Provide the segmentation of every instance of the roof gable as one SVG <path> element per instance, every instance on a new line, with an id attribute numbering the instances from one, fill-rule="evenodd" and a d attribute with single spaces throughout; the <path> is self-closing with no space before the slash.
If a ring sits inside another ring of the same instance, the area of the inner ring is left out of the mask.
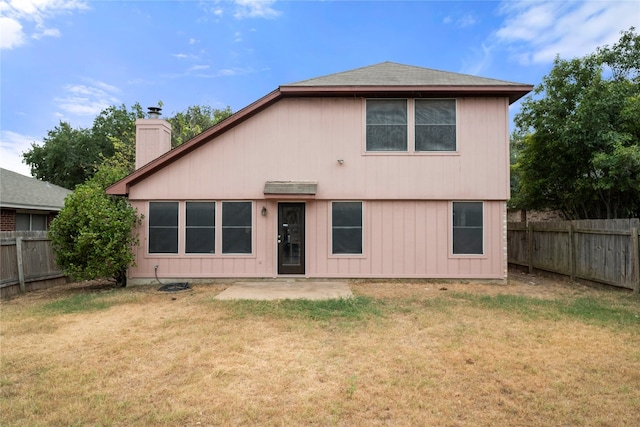
<path id="1" fill-rule="evenodd" d="M 378 64 L 301 81 L 282 86 L 300 87 L 321 86 L 327 87 L 336 86 L 520 86 L 524 84 L 449 72 L 389 62 L 384 62 Z"/>
<path id="2" fill-rule="evenodd" d="M 129 187 L 231 129 L 273 104 L 286 97 L 438 97 L 487 96 L 508 98 L 511 104 L 531 91 L 534 86 L 524 84 L 441 71 L 389 62 L 384 62 L 379 64 L 280 86 L 275 90 L 181 145 L 162 155 L 106 189 L 107 194 L 125 195 L 129 194 Z"/>
<path id="3" fill-rule="evenodd" d="M 0 169 L 0 207 L 8 208 L 59 211 L 64 205 L 65 197 L 72 192 L 65 188 L 16 173 L 12 171 L 4 169 Z"/>

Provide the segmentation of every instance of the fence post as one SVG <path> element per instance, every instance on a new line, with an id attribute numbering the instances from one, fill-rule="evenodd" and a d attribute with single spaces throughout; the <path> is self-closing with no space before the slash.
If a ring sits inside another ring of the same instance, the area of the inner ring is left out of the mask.
<path id="1" fill-rule="evenodd" d="M 25 293 L 26 291 L 23 260 L 22 242 L 23 238 L 16 236 L 16 251 L 18 271 L 19 284 L 20 292 Z"/>
<path id="2" fill-rule="evenodd" d="M 570 276 L 570 280 L 573 281 L 575 280 L 576 265 L 575 254 L 574 230 L 573 223 L 570 223 L 568 232 L 569 234 L 569 258 Z"/>
<path id="3" fill-rule="evenodd" d="M 633 259 L 633 263 L 635 272 L 634 293 L 640 293 L 640 256 L 639 235 L 638 237 L 639 230 L 636 226 L 631 229 L 631 236 Z"/>
<path id="4" fill-rule="evenodd" d="M 528 270 L 529 274 L 533 274 L 533 226 L 530 222 L 527 226 L 527 244 Z"/>

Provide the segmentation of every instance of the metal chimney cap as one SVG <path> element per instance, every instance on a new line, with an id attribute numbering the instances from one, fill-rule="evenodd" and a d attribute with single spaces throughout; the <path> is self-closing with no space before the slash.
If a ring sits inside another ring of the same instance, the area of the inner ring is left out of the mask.
<path id="1" fill-rule="evenodd" d="M 162 109 L 159 107 L 148 107 L 148 112 L 149 118 L 155 119 L 160 118 L 161 113 Z"/>

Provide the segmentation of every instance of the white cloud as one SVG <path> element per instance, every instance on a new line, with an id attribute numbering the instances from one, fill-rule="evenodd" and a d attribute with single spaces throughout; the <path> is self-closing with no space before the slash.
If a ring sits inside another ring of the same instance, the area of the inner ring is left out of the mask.
<path id="1" fill-rule="evenodd" d="M 35 138 L 10 131 L 2 130 L 0 133 L 0 167 L 28 176 L 31 176 L 29 165 L 24 164 L 22 154 L 26 151 L 30 150 L 32 142 L 38 144 L 42 143 Z"/>
<path id="2" fill-rule="evenodd" d="M 272 8 L 272 6 L 275 2 L 275 0 L 235 0 L 236 10 L 234 17 L 238 19 L 251 18 L 266 18 L 271 19 L 275 18 L 282 13 Z"/>
<path id="3" fill-rule="evenodd" d="M 620 39 L 620 32 L 638 24 L 640 9 L 636 1 L 577 2 L 565 2 L 551 1 L 545 2 L 511 1 L 502 3 L 500 12 L 505 18 L 503 24 L 495 34 L 497 42 L 508 46 L 514 58 L 524 65 L 535 63 L 549 63 L 558 55 L 566 59 L 583 56 L 596 51 L 596 47 L 613 44 Z"/>
<path id="4" fill-rule="evenodd" d="M 48 26 L 47 22 L 53 19 L 57 15 L 78 10 L 88 10 L 87 2 L 80 0 L 1 0 L 0 5 L 0 11 L 3 15 L 0 19 L 2 25 L 0 45 L 0 49 L 11 49 L 22 45 L 27 37 L 37 40 L 46 37 L 61 37 L 60 29 Z"/>
<path id="5" fill-rule="evenodd" d="M 24 43 L 24 34 L 22 25 L 16 20 L 8 17 L 2 16 L 0 19 L 0 49 L 11 49 L 19 46 Z"/>
<path id="6" fill-rule="evenodd" d="M 81 116 L 97 116 L 101 111 L 110 106 L 119 104 L 120 102 L 116 95 L 121 91 L 117 87 L 98 81 L 88 81 L 88 85 L 82 84 L 71 84 L 64 87 L 66 93 L 62 96 L 54 99 L 58 108 L 69 114 Z"/>

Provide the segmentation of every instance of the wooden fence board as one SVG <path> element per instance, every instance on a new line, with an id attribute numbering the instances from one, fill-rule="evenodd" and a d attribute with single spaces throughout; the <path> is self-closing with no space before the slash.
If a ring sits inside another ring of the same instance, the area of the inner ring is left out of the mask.
<path id="1" fill-rule="evenodd" d="M 526 226 L 521 223 L 508 223 L 508 259 L 509 263 L 552 272 L 635 290 L 640 293 L 640 248 L 638 248 L 638 230 L 640 226 L 640 219 L 619 219 L 617 220 L 589 220 L 539 223 L 531 223 Z"/>
<path id="2" fill-rule="evenodd" d="M 64 272 L 57 266 L 51 244 L 46 232 L 40 231 L 36 232 L 0 232 L 0 295 L 4 297 L 13 295 L 19 292 L 24 292 L 31 289 L 38 289 L 60 283 L 60 278 L 66 280 Z"/>

